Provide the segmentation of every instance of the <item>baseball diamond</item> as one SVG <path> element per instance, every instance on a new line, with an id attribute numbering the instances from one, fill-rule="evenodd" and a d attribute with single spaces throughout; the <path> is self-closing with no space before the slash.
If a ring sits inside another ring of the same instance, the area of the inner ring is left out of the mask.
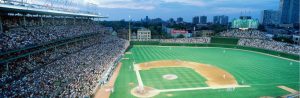
<path id="1" fill-rule="evenodd" d="M 293 60 L 285 59 L 261 53 L 236 49 L 213 47 L 196 47 L 174 46 L 137 45 L 134 45 L 125 55 L 122 60 L 122 67 L 115 83 L 113 92 L 111 92 L 110 98 L 140 98 L 144 97 L 159 98 L 220 98 L 259 98 L 283 96 L 294 93 L 298 93 L 299 85 L 299 62 Z M 176 77 L 175 79 L 165 79 L 164 75 L 172 75 Z M 143 84 L 144 90 L 139 94 L 140 87 L 139 82 Z M 139 71 L 138 75 L 136 75 L 136 71 Z M 140 76 L 141 79 L 139 80 L 137 76 Z"/>

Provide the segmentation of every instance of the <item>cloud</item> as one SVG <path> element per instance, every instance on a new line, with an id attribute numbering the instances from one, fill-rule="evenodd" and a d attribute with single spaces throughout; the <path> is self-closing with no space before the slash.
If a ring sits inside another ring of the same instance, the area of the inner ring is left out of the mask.
<path id="1" fill-rule="evenodd" d="M 211 8 L 218 7 L 241 7 L 257 5 L 262 4 L 269 4 L 274 0 L 263 0 L 259 1 L 253 0 L 63 0 L 59 1 L 49 0 L 27 0 L 29 1 L 40 2 L 44 3 L 49 4 L 49 2 L 59 2 L 55 5 L 61 5 L 65 3 L 63 2 L 69 2 L 76 5 L 73 6 L 78 6 L 78 7 L 82 8 L 83 6 L 90 7 L 92 7 L 88 4 L 92 4 L 94 5 L 101 8 L 112 8 L 131 9 L 150 10 L 156 9 L 160 7 L 161 7 L 168 5 L 173 6 L 171 5 L 176 5 L 179 7 L 182 5 L 199 8 L 208 7 L 213 7 Z M 230 10 L 234 10 L 232 9 L 227 9 Z M 80 6 L 77 5 L 82 5 Z"/>
<path id="2" fill-rule="evenodd" d="M 236 17 L 240 15 L 240 13 L 245 11 L 250 12 L 253 16 L 257 17 L 260 15 L 260 11 L 264 9 L 278 9 L 279 0 L 24 0 L 28 2 L 32 2 L 43 5 L 48 5 L 52 2 L 57 2 L 52 5 L 59 6 L 65 6 L 63 2 L 68 2 L 71 4 L 66 6 L 67 8 L 77 10 L 96 12 L 98 13 L 100 12 L 105 14 L 105 15 L 109 14 L 114 19 L 128 18 L 128 15 L 132 15 L 134 17 L 138 20 L 146 16 L 157 17 L 161 17 L 166 19 L 170 17 L 178 17 L 180 16 L 186 19 L 191 19 L 191 17 L 201 15 L 213 16 L 214 15 L 226 15 Z"/>
<path id="3" fill-rule="evenodd" d="M 228 7 L 216 7 L 215 10 L 214 8 L 212 12 L 216 14 L 220 13 L 225 14 L 234 14 L 243 12 L 247 11 L 245 12 L 254 12 L 258 11 L 258 9 L 250 8 L 242 8 Z"/>
<path id="4" fill-rule="evenodd" d="M 159 5 L 164 3 L 165 4 L 169 4 L 176 3 L 182 5 L 188 5 L 201 7 L 206 5 L 206 3 L 201 0 L 84 0 L 85 3 L 91 3 L 95 4 L 99 7 L 104 8 L 119 8 L 134 9 L 151 10 L 156 8 L 160 6 Z"/>
<path id="5" fill-rule="evenodd" d="M 85 0 L 85 3 L 90 3 L 95 4 L 99 7 L 104 8 L 117 8 L 134 9 L 151 10 L 155 8 L 156 4 L 157 3 L 153 2 L 155 0 L 146 0 L 148 1 L 144 0 Z"/>
<path id="6" fill-rule="evenodd" d="M 186 5 L 198 6 L 201 7 L 206 5 L 206 3 L 200 0 L 162 0 L 162 2 L 167 3 L 178 3 Z"/>

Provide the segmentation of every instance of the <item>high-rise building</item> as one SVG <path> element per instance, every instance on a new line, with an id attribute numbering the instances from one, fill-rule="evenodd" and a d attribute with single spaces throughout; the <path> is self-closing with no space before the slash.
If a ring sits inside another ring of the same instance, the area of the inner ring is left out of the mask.
<path id="1" fill-rule="evenodd" d="M 154 23 L 160 23 L 164 21 L 160 18 L 154 18 L 156 19 L 151 19 L 151 22 Z"/>
<path id="2" fill-rule="evenodd" d="M 172 18 L 171 17 L 168 21 L 168 23 L 172 23 L 171 24 L 175 23 L 175 20 Z"/>
<path id="3" fill-rule="evenodd" d="M 299 0 L 280 0 L 280 7 L 279 11 L 280 15 L 280 23 L 283 24 L 288 24 L 299 23 Z"/>
<path id="4" fill-rule="evenodd" d="M 195 16 L 194 18 L 193 16 L 193 24 L 199 24 L 199 16 Z"/>
<path id="5" fill-rule="evenodd" d="M 261 17 L 261 21 L 263 25 L 269 25 L 278 24 L 279 22 L 279 12 L 274 10 L 263 10 L 262 13 Z"/>
<path id="6" fill-rule="evenodd" d="M 215 24 L 219 24 L 220 21 L 219 16 L 214 16 L 213 19 L 213 23 Z"/>
<path id="7" fill-rule="evenodd" d="M 228 23 L 229 17 L 224 15 L 220 15 L 222 16 L 214 16 L 213 19 L 213 23 L 216 24 L 228 25 Z"/>
<path id="8" fill-rule="evenodd" d="M 147 16 L 146 15 L 145 21 L 148 22 L 150 21 L 149 17 Z"/>
<path id="9" fill-rule="evenodd" d="M 240 16 L 240 19 L 252 19 L 252 17 L 250 16 Z"/>
<path id="10" fill-rule="evenodd" d="M 178 17 L 177 19 L 177 23 L 183 23 L 183 18 L 182 17 Z"/>
<path id="11" fill-rule="evenodd" d="M 222 19 L 221 22 L 222 25 L 228 25 L 229 18 L 230 17 L 226 16 L 223 15 L 221 19 Z"/>
<path id="12" fill-rule="evenodd" d="M 207 22 L 207 16 L 200 16 L 200 23 L 202 24 L 206 24 Z"/>

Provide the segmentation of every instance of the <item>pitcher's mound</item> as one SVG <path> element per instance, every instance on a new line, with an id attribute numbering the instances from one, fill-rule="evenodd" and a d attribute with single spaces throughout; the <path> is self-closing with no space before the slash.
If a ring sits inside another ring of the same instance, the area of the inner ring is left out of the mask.
<path id="1" fill-rule="evenodd" d="M 165 74 L 167 75 L 163 75 L 162 77 L 167 80 L 174 80 L 178 78 L 176 75 L 172 74 Z"/>
<path id="2" fill-rule="evenodd" d="M 153 88 L 149 87 L 144 87 L 144 90 L 140 90 L 139 87 L 136 87 L 131 90 L 131 94 L 139 98 L 148 98 L 153 97 L 159 94 L 160 92 L 157 90 Z"/>

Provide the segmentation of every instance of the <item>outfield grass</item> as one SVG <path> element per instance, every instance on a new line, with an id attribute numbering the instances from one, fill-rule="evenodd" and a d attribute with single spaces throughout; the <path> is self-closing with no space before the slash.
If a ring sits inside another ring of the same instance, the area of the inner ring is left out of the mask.
<path id="1" fill-rule="evenodd" d="M 132 52 L 132 54 L 126 54 L 124 58 L 129 58 L 129 60 L 122 60 L 123 65 L 120 72 L 115 85 L 115 92 L 111 96 L 111 98 L 136 98 L 129 93 L 131 89 L 137 86 L 137 81 L 136 76 L 132 68 L 133 62 L 140 63 L 159 60 L 178 60 L 189 61 L 212 65 L 223 69 L 227 71 L 233 75 L 237 80 L 239 84 L 252 86 L 248 88 L 237 88 L 233 91 L 227 91 L 226 89 L 214 90 L 208 90 L 186 91 L 178 92 L 162 93 L 154 97 L 157 98 L 163 98 L 167 97 L 166 94 L 172 94 L 174 98 L 257 98 L 261 96 L 272 96 L 274 97 L 289 94 L 290 93 L 275 86 L 283 85 L 294 89 L 299 90 L 300 81 L 299 78 L 299 62 L 291 61 L 257 53 L 245 51 L 228 49 L 220 48 L 204 48 L 182 47 L 169 47 L 147 46 L 135 46 L 128 52 Z M 148 70 L 158 74 L 157 76 L 146 71 L 141 72 L 143 81 L 145 85 L 152 85 L 156 88 L 173 88 L 171 83 L 168 84 L 167 81 L 160 81 L 155 79 L 161 77 L 160 75 L 169 72 L 167 71 L 178 70 L 180 69 L 166 69 L 164 72 L 163 69 Z M 205 79 L 200 76 L 192 82 L 199 81 L 199 86 L 206 86 L 203 82 Z M 155 86 L 155 84 L 159 84 L 166 84 L 168 85 Z M 177 81 L 176 84 L 181 83 L 179 82 L 185 83 L 185 81 Z M 154 79 L 152 83 L 151 84 L 151 79 Z M 151 76 L 147 76 L 148 72 Z M 181 69 L 184 70 L 189 70 L 187 69 Z"/>

